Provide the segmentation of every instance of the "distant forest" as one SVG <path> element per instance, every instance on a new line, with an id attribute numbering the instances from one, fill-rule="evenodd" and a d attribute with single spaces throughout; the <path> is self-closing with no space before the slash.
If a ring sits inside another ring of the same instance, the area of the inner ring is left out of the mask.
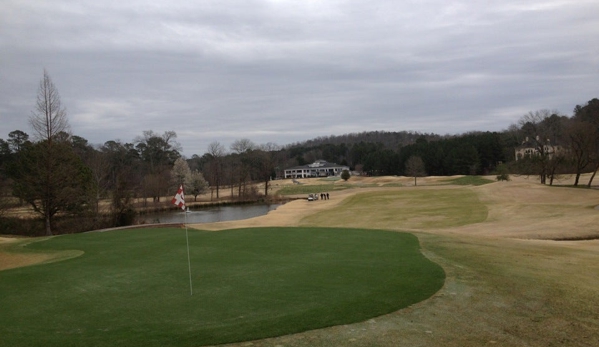
<path id="1" fill-rule="evenodd" d="M 59 100 L 53 100 L 52 109 L 38 104 L 36 116 L 32 119 L 33 137 L 21 130 L 10 132 L 6 140 L 0 138 L 0 232 L 16 228 L 22 222 L 7 217 L 6 210 L 27 204 L 37 213 L 45 226 L 45 233 L 51 235 L 60 216 L 85 216 L 86 225 L 76 224 L 77 230 L 130 224 L 135 213 L 134 199 L 155 202 L 174 193 L 179 185 L 183 185 L 188 195 L 195 197 L 210 190 L 211 200 L 220 201 L 222 189 L 227 189 L 229 199 L 253 201 L 270 197 L 270 181 L 283 177 L 284 168 L 308 164 L 320 159 L 349 166 L 354 174 L 375 176 L 384 175 L 421 176 L 515 174 L 536 176 L 542 184 L 552 184 L 555 178 L 565 174 L 574 175 L 578 186 L 581 173 L 594 173 L 585 185 L 590 186 L 599 167 L 599 99 L 593 99 L 583 105 L 575 106 L 572 117 L 548 110 L 530 112 L 502 132 L 471 132 L 453 136 L 405 131 L 376 131 L 321 137 L 283 146 L 272 144 L 255 144 L 249 139 L 238 139 L 228 149 L 218 142 L 211 143 L 206 153 L 182 159 L 182 149 L 173 130 L 158 135 L 149 129 L 130 142 L 111 140 L 101 145 L 93 145 L 83 138 L 68 132 L 68 120 Z M 55 88 L 45 74 L 50 83 L 40 88 Z M 407 163 L 418 163 L 423 167 L 415 168 Z M 263 183 L 259 192 L 255 183 Z M 108 208 L 99 201 L 109 201 Z M 70 229 L 62 224 L 63 231 Z"/>
<path id="2" fill-rule="evenodd" d="M 374 131 L 338 136 L 322 137 L 300 143 L 290 145 L 285 148 L 286 156 L 294 161 L 299 165 L 310 163 L 317 159 L 323 159 L 330 162 L 347 165 L 353 170 L 362 174 L 375 176 L 388 175 L 405 175 L 405 163 L 412 156 L 419 156 L 424 161 L 427 174 L 436 176 L 445 175 L 467 175 L 488 174 L 494 170 L 498 164 L 506 162 L 514 157 L 514 149 L 518 144 L 515 138 L 507 133 L 489 132 L 476 132 L 453 136 L 444 136 L 433 134 L 424 134 L 412 132 L 390 132 Z"/>
<path id="3" fill-rule="evenodd" d="M 410 157 L 419 157 L 424 163 L 426 175 L 442 176 L 447 175 L 486 175 L 496 173 L 498 166 L 514 174 L 533 175 L 538 176 L 541 182 L 551 184 L 556 176 L 573 173 L 577 177 L 576 186 L 581 172 L 596 172 L 599 167 L 599 99 L 593 99 L 584 105 L 577 105 L 571 117 L 550 110 L 541 110 L 527 113 L 515 124 L 500 132 L 471 132 L 453 136 L 403 131 L 399 132 L 376 131 L 317 138 L 300 143 L 291 144 L 281 150 L 290 163 L 302 165 L 321 159 L 350 166 L 354 170 L 365 175 L 408 175 L 406 171 L 406 163 Z"/>

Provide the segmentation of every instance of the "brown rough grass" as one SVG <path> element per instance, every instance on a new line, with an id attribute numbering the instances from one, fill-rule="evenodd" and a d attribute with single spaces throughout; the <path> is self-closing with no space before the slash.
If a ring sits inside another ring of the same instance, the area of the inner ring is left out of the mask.
<path id="1" fill-rule="evenodd" d="M 34 239 L 17 237 L 0 237 L 0 271 L 8 269 L 58 261 L 79 256 L 84 252 L 77 250 L 73 250 L 50 252 L 39 252 L 23 251 L 21 247 L 32 242 L 44 240 L 45 238 Z"/>

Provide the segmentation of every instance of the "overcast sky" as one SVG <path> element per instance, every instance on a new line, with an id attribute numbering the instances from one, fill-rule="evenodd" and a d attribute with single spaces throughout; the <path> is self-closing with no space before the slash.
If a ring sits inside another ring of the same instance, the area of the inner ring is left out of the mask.
<path id="1" fill-rule="evenodd" d="M 146 129 L 159 133 L 174 130 L 186 156 L 205 153 L 208 144 L 217 140 L 227 147 L 236 139 L 247 138 L 258 144 L 272 142 L 282 145 L 323 136 L 377 130 L 456 134 L 472 131 L 501 131 L 530 111 L 549 108 L 570 116 L 575 105 L 599 96 L 599 0 L 400 1 L 364 0 L 346 1 L 308 0 L 128 1 L 4 0 L 0 4 L 0 139 L 17 129 L 32 134 L 28 121 L 33 109 L 40 80 L 46 68 L 61 95 L 73 133 L 99 145 L 111 139 L 130 143 Z"/>

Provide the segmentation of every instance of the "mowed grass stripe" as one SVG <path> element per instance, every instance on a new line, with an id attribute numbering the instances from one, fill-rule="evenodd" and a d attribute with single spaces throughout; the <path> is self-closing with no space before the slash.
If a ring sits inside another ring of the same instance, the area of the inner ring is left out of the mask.
<path id="1" fill-rule="evenodd" d="M 334 209 L 312 214 L 301 221 L 301 225 L 327 225 L 339 227 L 365 227 L 394 230 L 409 229 L 407 230 L 455 227 L 486 221 L 488 210 L 485 204 L 481 203 L 476 193 L 469 189 L 445 189 L 400 189 L 361 193 L 355 195 L 347 199 Z"/>
<path id="2" fill-rule="evenodd" d="M 0 335 L 3 343 L 12 346 L 81 346 L 196 346 L 248 340 L 281 335 L 334 325 L 352 323 L 391 312 L 428 298 L 443 286 L 444 270 L 420 254 L 418 239 L 410 234 L 373 230 L 315 228 L 254 228 L 217 232 L 189 231 L 190 238 L 194 295 L 190 297 L 184 229 L 146 229 L 60 236 L 28 246 L 37 251 L 82 250 L 83 256 L 59 262 L 9 270 L 0 272 Z"/>

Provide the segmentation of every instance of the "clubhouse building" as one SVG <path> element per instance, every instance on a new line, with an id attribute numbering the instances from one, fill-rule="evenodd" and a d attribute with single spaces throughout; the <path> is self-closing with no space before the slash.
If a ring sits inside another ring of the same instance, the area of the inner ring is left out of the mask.
<path id="1" fill-rule="evenodd" d="M 536 136 L 534 141 L 528 137 L 523 141 L 521 145 L 515 148 L 515 160 L 517 161 L 523 159 L 527 157 L 531 157 L 543 155 L 548 157 L 550 159 L 557 154 L 563 154 L 565 151 L 563 147 L 559 145 L 552 143 L 549 138 L 546 141 L 542 141 L 539 136 Z"/>
<path id="2" fill-rule="evenodd" d="M 343 170 L 349 170 L 349 166 L 340 165 L 333 163 L 326 162 L 325 160 L 318 160 L 313 163 L 308 165 L 292 167 L 284 170 L 284 178 L 305 178 L 318 177 L 339 176 Z"/>

